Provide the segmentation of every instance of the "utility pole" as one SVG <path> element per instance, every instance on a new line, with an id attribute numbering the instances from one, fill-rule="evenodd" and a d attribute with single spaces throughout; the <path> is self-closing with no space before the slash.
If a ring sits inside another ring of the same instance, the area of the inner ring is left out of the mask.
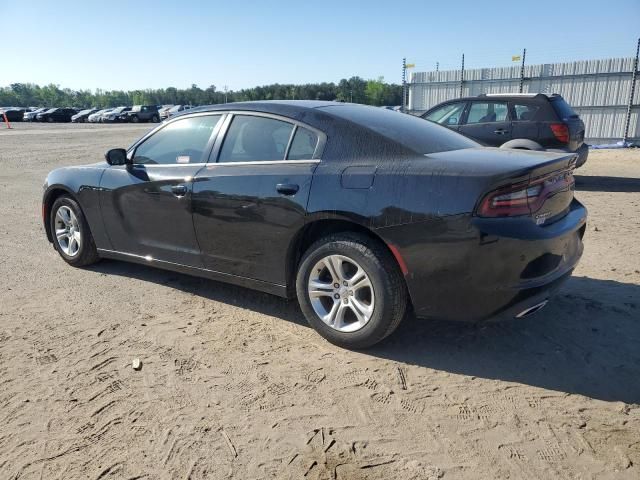
<path id="1" fill-rule="evenodd" d="M 406 57 L 403 57 L 402 66 L 402 100 L 401 111 L 406 114 Z"/>
<path id="2" fill-rule="evenodd" d="M 439 70 L 439 62 L 436 62 L 436 72 L 440 71 Z"/>
<path id="3" fill-rule="evenodd" d="M 463 96 L 464 73 L 464 69 L 465 59 L 464 53 L 462 54 L 461 69 L 460 86 L 460 90 L 459 95 L 461 99 Z"/>
<path id="4" fill-rule="evenodd" d="M 228 87 L 226 84 L 223 88 L 225 93 L 225 102 L 224 102 L 225 104 L 229 102 L 227 102 L 227 97 Z"/>
<path id="5" fill-rule="evenodd" d="M 524 74 L 525 70 L 525 66 L 526 48 L 523 49 L 520 75 L 519 92 L 519 93 L 523 93 Z"/>
<path id="6" fill-rule="evenodd" d="M 626 116 L 624 132 L 622 140 L 623 144 L 626 144 L 629 134 L 631 114 L 635 92 L 638 70 L 638 66 L 640 50 L 640 39 L 639 37 L 637 45 L 635 58 L 633 64 L 632 78 L 631 85 L 630 94 L 628 102 Z"/>

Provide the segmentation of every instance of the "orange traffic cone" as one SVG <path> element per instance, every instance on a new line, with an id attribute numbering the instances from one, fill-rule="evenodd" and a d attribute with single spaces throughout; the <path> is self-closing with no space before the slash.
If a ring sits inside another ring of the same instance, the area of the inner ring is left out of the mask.
<path id="1" fill-rule="evenodd" d="M 4 121 L 6 124 L 8 129 L 10 129 L 12 128 L 7 117 L 5 112 L 3 112 Z"/>

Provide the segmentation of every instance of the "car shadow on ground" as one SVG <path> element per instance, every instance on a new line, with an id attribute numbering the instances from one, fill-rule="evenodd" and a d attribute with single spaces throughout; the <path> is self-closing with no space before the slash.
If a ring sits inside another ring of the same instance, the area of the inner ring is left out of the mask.
<path id="1" fill-rule="evenodd" d="M 624 177 L 598 176 L 590 176 L 576 175 L 574 176 L 576 183 L 576 190 L 583 191 L 617 192 L 640 192 L 640 178 Z"/>
<path id="2" fill-rule="evenodd" d="M 524 319 L 494 323 L 471 324 L 419 319 L 409 315 L 394 334 L 381 344 L 365 351 L 369 355 L 452 373 L 524 384 L 571 394 L 578 394 L 601 400 L 640 404 L 640 285 L 581 277 L 571 277 L 544 310 Z M 125 276 L 168 286 L 212 300 L 229 304 L 306 326 L 306 322 L 295 301 L 287 301 L 271 295 L 217 282 L 164 271 L 145 266 L 114 261 L 104 261 L 90 268 L 101 273 Z"/>

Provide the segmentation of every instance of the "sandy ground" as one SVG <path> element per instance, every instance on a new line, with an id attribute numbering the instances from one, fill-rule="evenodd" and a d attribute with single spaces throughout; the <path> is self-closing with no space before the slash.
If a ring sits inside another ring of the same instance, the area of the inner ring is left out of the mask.
<path id="1" fill-rule="evenodd" d="M 639 479 L 640 470 L 640 151 L 596 151 L 578 174 L 578 197 L 590 209 L 585 255 L 574 276 L 545 310 L 524 320 L 476 326 L 407 319 L 387 342 L 367 352 L 350 352 L 330 345 L 308 327 L 295 303 L 237 287 L 115 261 L 104 261 L 88 270 L 68 267 L 45 240 L 40 218 L 41 185 L 47 172 L 54 167 L 98 161 L 106 148 L 126 146 L 149 126 L 14 125 L 14 130 L 0 130 L 0 479 L 202 479 L 206 478 L 409 479 L 547 479 Z M 142 371 L 132 370 L 132 359 L 142 359 Z"/>

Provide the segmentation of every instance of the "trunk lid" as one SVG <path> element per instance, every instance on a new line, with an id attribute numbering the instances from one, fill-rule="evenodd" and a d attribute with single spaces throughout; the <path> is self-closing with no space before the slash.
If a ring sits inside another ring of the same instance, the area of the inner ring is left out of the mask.
<path id="1" fill-rule="evenodd" d="M 529 216 L 539 225 L 551 223 L 566 214 L 574 197 L 573 174 L 577 156 L 572 153 L 539 152 L 493 148 L 477 148 L 430 154 L 429 158 L 443 162 L 442 167 L 451 175 L 458 175 L 466 180 L 465 185 L 477 187 L 477 201 L 476 214 L 482 216 L 500 217 L 505 216 Z M 483 210 L 484 202 L 495 201 L 486 205 L 487 209 Z"/>

